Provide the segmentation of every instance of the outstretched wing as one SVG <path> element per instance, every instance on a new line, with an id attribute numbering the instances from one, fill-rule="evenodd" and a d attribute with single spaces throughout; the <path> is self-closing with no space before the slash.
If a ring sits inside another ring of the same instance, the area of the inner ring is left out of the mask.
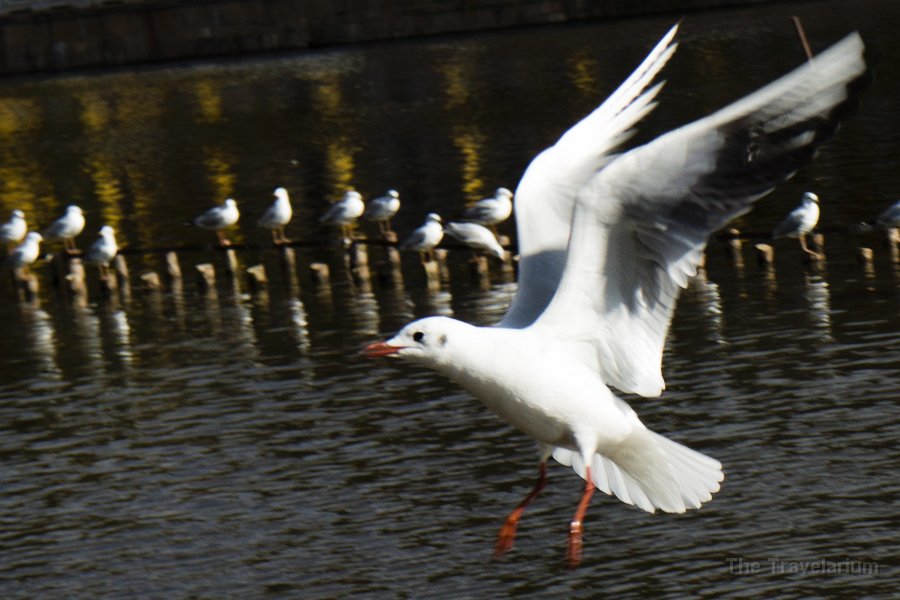
<path id="1" fill-rule="evenodd" d="M 517 328 L 528 326 L 543 312 L 559 285 L 566 260 L 566 249 L 570 235 L 572 215 L 579 189 L 600 169 L 611 160 L 611 153 L 634 133 L 632 127 L 656 106 L 653 101 L 662 84 L 646 89 L 673 54 L 677 46 L 672 41 L 678 29 L 676 24 L 659 42 L 640 65 L 603 104 L 565 133 L 555 145 L 545 150 L 530 163 L 515 192 L 515 210 L 520 258 L 517 293 L 509 310 L 498 325 Z"/>
<path id="2" fill-rule="evenodd" d="M 533 326 L 577 344 L 580 357 L 597 368 L 605 382 L 627 392 L 650 396 L 659 395 L 664 387 L 661 368 L 663 346 L 678 293 L 695 273 L 709 236 L 737 216 L 812 159 L 817 148 L 835 131 L 841 113 L 853 94 L 854 84 L 865 75 L 864 46 L 858 34 L 852 34 L 807 64 L 749 96 L 705 118 L 664 135 L 621 156 L 602 169 L 579 191 L 565 269 L 557 295 Z"/>

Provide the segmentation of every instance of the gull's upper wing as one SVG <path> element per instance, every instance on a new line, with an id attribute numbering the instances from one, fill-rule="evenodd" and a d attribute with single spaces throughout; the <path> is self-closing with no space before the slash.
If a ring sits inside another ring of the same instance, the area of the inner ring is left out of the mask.
<path id="1" fill-rule="evenodd" d="M 619 157 L 595 174 L 578 194 L 566 264 L 557 294 L 533 326 L 547 335 L 576 342 L 580 358 L 596 366 L 605 382 L 625 391 L 653 397 L 664 389 L 661 367 L 662 350 L 678 293 L 695 273 L 709 236 L 811 160 L 817 148 L 835 131 L 839 117 L 866 71 L 860 35 L 852 34 L 813 60 L 760 90 L 707 117 L 662 136 Z"/>
<path id="2" fill-rule="evenodd" d="M 530 325 L 546 308 L 558 287 L 564 268 L 573 212 L 578 191 L 600 169 L 611 160 L 611 152 L 633 134 L 632 127 L 656 106 L 653 101 L 662 84 L 646 89 L 673 54 L 677 46 L 672 41 L 678 29 L 677 25 L 670 29 L 639 66 L 603 104 L 565 133 L 555 145 L 545 150 L 530 163 L 515 192 L 515 211 L 520 259 L 517 293 L 509 310 L 499 325 L 506 327 L 524 327 Z"/>

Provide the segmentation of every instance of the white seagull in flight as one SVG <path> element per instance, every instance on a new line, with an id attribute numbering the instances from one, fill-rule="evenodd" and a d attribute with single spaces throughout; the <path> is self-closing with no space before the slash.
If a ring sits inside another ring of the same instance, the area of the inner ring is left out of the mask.
<path id="1" fill-rule="evenodd" d="M 649 512 L 681 513 L 711 499 L 724 477 L 720 462 L 649 430 L 630 407 L 609 388 L 645 396 L 659 396 L 664 388 L 661 366 L 663 348 L 677 296 L 696 272 L 709 236 L 814 158 L 816 149 L 836 130 L 837 118 L 866 72 L 861 38 L 854 32 L 812 61 L 766 87 L 710 115 L 621 154 L 614 153 L 653 106 L 661 84 L 648 87 L 675 50 L 673 27 L 642 63 L 606 101 L 531 162 L 517 187 L 515 212 L 520 253 L 519 287 L 508 312 L 495 327 L 478 327 L 445 317 L 428 317 L 408 324 L 394 338 L 365 347 L 368 356 L 396 356 L 432 368 L 458 383 L 504 419 L 539 442 L 539 478 L 536 487 L 506 519 L 494 548 L 498 556 L 511 548 L 522 511 L 544 486 L 548 457 L 570 466 L 585 480 L 582 497 L 570 526 L 567 556 L 571 567 L 580 563 L 584 515 L 595 487 Z"/>

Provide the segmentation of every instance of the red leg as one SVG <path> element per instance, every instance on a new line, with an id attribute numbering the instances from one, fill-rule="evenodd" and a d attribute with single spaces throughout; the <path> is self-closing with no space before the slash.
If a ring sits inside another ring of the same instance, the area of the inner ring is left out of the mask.
<path id="1" fill-rule="evenodd" d="M 518 523 L 526 507 L 538 496 L 545 486 L 547 481 L 546 468 L 546 460 L 539 463 L 539 477 L 533 489 L 519 504 L 510 514 L 507 518 L 499 533 L 495 547 L 494 558 L 498 557 L 511 549 L 516 535 Z"/>
<path id="2" fill-rule="evenodd" d="M 571 523 L 569 532 L 567 556 L 570 568 L 574 568 L 578 566 L 581 560 L 582 552 L 582 543 L 583 523 L 584 517 L 594 491 L 595 487 L 591 479 L 590 467 L 586 467 L 586 483 L 583 491 L 581 500 Z"/>

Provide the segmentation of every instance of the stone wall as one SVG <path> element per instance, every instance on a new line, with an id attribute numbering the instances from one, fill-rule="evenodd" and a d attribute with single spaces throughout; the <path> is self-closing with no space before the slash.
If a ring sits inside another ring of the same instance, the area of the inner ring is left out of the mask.
<path id="1" fill-rule="evenodd" d="M 257 53 L 456 32 L 462 32 L 664 12 L 683 13 L 695 9 L 769 2 L 774 0 L 284 0 L 198 0 L 190 2 L 166 0 L 4 0 L 0 2 L 0 74 L 23 73 L 121 65 L 159 61 Z"/>

